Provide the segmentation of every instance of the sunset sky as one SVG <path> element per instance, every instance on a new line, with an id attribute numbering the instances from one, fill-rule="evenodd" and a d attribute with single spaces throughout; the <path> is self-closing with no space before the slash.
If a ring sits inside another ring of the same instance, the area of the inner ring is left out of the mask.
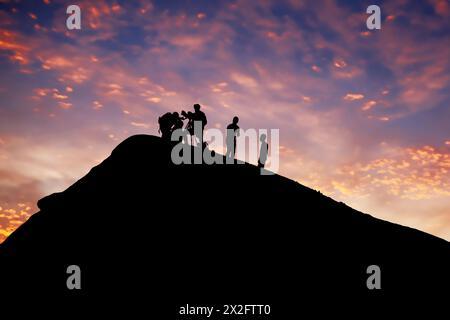
<path id="1" fill-rule="evenodd" d="M 166 112 L 190 108 L 195 103 L 200 103 L 208 118 L 208 128 L 224 129 L 235 115 L 239 115 L 241 128 L 280 129 L 280 173 L 373 216 L 419 229 L 450 241 L 450 4 L 448 0 L 350 1 L 303 0 L 157 1 L 74 1 L 40 0 L 28 1 L 0 0 L 0 243 L 36 210 L 36 201 L 45 195 L 63 190 L 108 156 L 114 147 L 128 136 L 139 133 L 158 134 L 157 117 Z M 81 30 L 66 30 L 66 10 L 69 4 L 79 4 L 82 13 Z M 366 7 L 375 3 L 381 7 L 382 29 L 370 31 L 366 28 Z M 128 212 L 130 226 L 137 221 L 135 212 Z"/>

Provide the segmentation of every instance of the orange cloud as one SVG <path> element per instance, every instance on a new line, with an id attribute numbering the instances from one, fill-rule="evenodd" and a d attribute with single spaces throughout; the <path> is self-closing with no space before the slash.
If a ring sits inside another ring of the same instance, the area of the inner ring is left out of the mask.
<path id="1" fill-rule="evenodd" d="M 145 100 L 153 103 L 157 103 L 161 102 L 161 98 L 156 96 L 150 96 L 145 99 Z"/>
<path id="2" fill-rule="evenodd" d="M 72 103 L 64 102 L 58 102 L 59 107 L 62 109 L 66 110 L 71 109 L 73 105 Z"/>
<path id="3" fill-rule="evenodd" d="M 45 69 L 49 70 L 55 68 L 69 68 L 73 66 L 73 61 L 69 60 L 69 59 L 63 56 L 53 56 L 43 61 L 42 66 Z"/>
<path id="4" fill-rule="evenodd" d="M 53 93 L 53 98 L 54 98 L 58 100 L 64 100 L 68 99 L 68 96 L 60 94 L 56 92 Z"/>
<path id="5" fill-rule="evenodd" d="M 376 159 L 366 164 L 357 163 L 352 165 L 345 166 L 339 169 L 339 176 L 345 180 L 348 188 L 354 192 L 384 193 L 413 200 L 444 196 L 450 196 L 450 153 L 446 153 L 430 146 L 424 146 L 420 148 L 395 149 L 396 155 L 392 157 Z M 347 180 L 347 176 L 358 177 L 358 180 Z M 375 187 L 377 190 L 370 190 Z M 345 195 L 350 195 L 348 191 Z"/>
<path id="6" fill-rule="evenodd" d="M 395 16 L 393 15 L 388 15 L 386 18 L 387 21 L 391 21 L 395 20 Z"/>
<path id="7" fill-rule="evenodd" d="M 33 212 L 33 208 L 22 203 L 19 203 L 14 206 L 7 209 L 0 207 L 0 243 L 2 242 L 13 232 L 31 216 Z"/>
<path id="8" fill-rule="evenodd" d="M 343 68 L 347 66 L 346 62 L 345 61 L 341 59 L 338 59 L 334 61 L 333 65 L 338 68 Z"/>
<path id="9" fill-rule="evenodd" d="M 371 100 L 367 102 L 362 106 L 361 110 L 366 111 L 370 110 L 371 109 L 376 105 L 376 101 L 372 100 Z"/>
<path id="10" fill-rule="evenodd" d="M 8 58 L 12 61 L 15 61 L 23 65 L 29 64 L 30 60 L 28 56 L 31 49 L 28 45 L 24 44 L 26 42 L 22 40 L 20 35 L 18 33 L 5 29 L 0 29 L 0 50 L 11 52 Z"/>
<path id="11" fill-rule="evenodd" d="M 364 98 L 364 96 L 363 94 L 355 93 L 348 93 L 342 98 L 345 100 L 350 101 L 359 100 Z"/>

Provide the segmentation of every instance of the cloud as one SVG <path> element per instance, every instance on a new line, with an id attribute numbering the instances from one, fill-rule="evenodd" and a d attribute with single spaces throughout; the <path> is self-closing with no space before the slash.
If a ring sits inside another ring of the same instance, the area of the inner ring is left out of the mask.
<path id="1" fill-rule="evenodd" d="M 26 43 L 23 38 L 20 34 L 9 29 L 0 29 L 0 51 L 7 52 L 8 56 L 11 61 L 16 62 L 22 65 L 26 65 L 30 63 L 29 53 L 31 49 Z"/>
<path id="2" fill-rule="evenodd" d="M 345 100 L 349 101 L 360 100 L 364 98 L 364 96 L 363 94 L 353 93 L 348 93 L 342 98 Z"/>
<path id="3" fill-rule="evenodd" d="M 2 242 L 13 232 L 31 216 L 35 209 L 35 207 L 30 204 L 30 206 L 23 203 L 15 203 L 11 208 L 11 205 L 8 209 L 0 207 L 0 243 Z"/>
<path id="4" fill-rule="evenodd" d="M 372 100 L 365 102 L 361 109 L 363 111 L 367 111 L 371 109 L 377 104 L 376 101 Z"/>
<path id="5" fill-rule="evenodd" d="M 257 87 L 258 85 L 256 80 L 250 76 L 240 73 L 232 73 L 231 75 L 231 79 L 235 81 L 238 84 L 244 87 L 251 88 Z"/>
<path id="6" fill-rule="evenodd" d="M 338 169 L 338 175 L 344 179 L 347 177 L 353 177 L 348 181 L 354 193 L 362 192 L 371 194 L 388 195 L 406 199 L 417 200 L 450 196 L 450 154 L 439 150 L 431 146 L 424 146 L 419 148 L 394 149 L 390 151 L 390 156 L 373 160 L 367 163 L 358 163 L 345 166 Z"/>

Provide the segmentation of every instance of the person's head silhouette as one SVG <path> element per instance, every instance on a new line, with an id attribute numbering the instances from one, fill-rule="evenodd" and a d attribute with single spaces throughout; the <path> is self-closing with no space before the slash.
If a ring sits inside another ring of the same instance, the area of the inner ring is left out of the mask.
<path id="1" fill-rule="evenodd" d="M 261 134 L 260 139 L 261 142 L 265 142 L 266 138 L 266 134 Z"/>
<path id="2" fill-rule="evenodd" d="M 233 123 L 236 124 L 239 122 L 239 118 L 238 117 L 234 117 L 233 119 Z"/>
<path id="3" fill-rule="evenodd" d="M 194 109 L 195 111 L 199 111 L 200 109 L 200 105 L 198 104 L 194 104 Z"/>
<path id="4" fill-rule="evenodd" d="M 178 112 L 173 112 L 172 115 L 178 118 L 179 116 Z"/>

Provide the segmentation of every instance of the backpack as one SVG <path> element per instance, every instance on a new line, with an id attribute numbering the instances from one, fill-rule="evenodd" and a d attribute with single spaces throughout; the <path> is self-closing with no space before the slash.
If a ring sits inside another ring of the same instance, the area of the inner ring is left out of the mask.
<path id="1" fill-rule="evenodd" d="M 162 131 L 166 131 L 170 129 L 172 125 L 172 115 L 169 111 L 158 118 L 159 129 L 160 133 Z"/>

